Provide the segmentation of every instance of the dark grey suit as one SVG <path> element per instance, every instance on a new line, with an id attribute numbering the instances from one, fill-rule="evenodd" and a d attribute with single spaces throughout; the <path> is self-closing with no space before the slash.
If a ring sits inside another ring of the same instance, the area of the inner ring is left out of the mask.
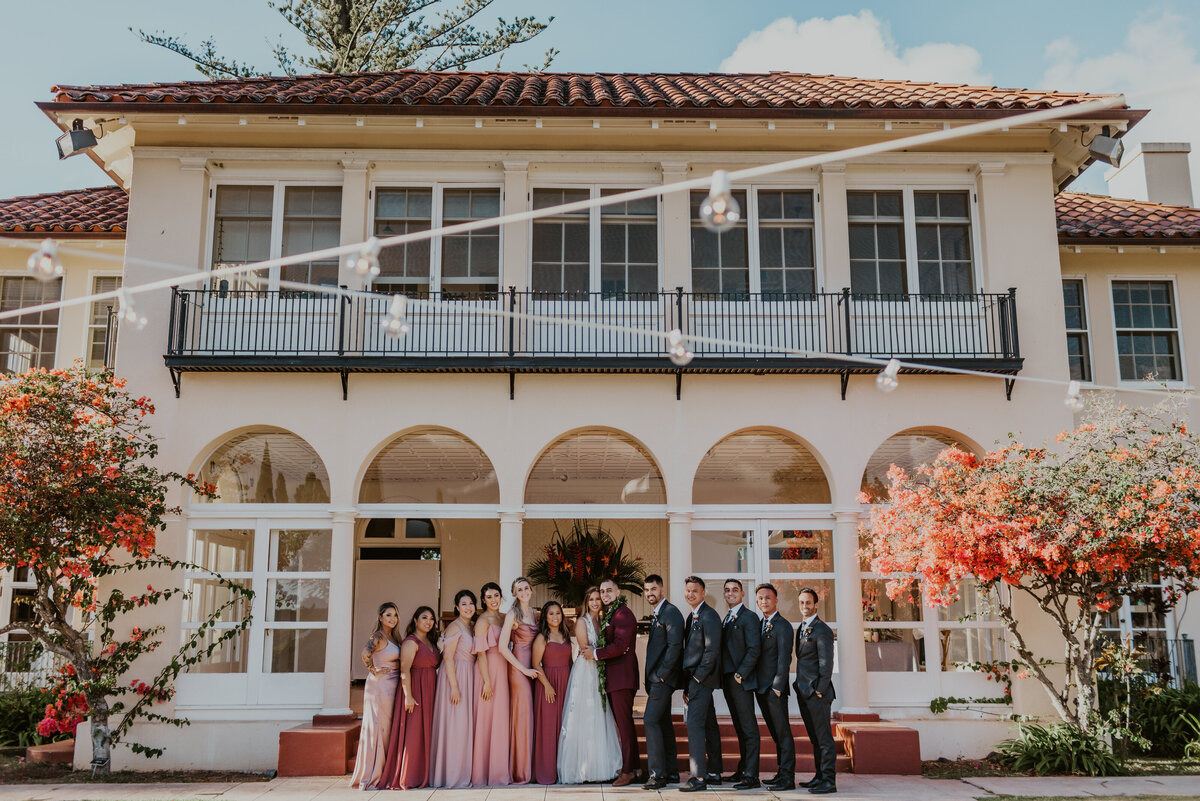
<path id="1" fill-rule="evenodd" d="M 708 604 L 701 604 L 697 614 L 689 614 L 685 623 L 685 634 L 682 667 L 684 690 L 687 706 L 685 718 L 689 750 L 689 768 L 693 778 L 704 781 L 709 772 L 720 773 L 722 769 L 720 738 L 712 698 L 713 690 L 720 687 L 721 633 L 721 618 Z"/>
<path id="2" fill-rule="evenodd" d="M 652 619 L 646 650 L 645 679 L 644 685 L 647 695 L 643 719 L 645 728 L 647 761 L 651 780 L 678 775 L 676 738 L 671 715 L 671 694 L 681 682 L 684 630 L 684 620 L 679 610 L 665 599 Z"/>
<path id="3" fill-rule="evenodd" d="M 835 695 L 832 678 L 834 640 L 832 631 L 825 622 L 815 616 L 806 632 L 802 623 L 797 626 L 795 648 L 797 658 L 795 687 L 799 707 L 810 741 L 813 745 L 816 767 L 816 778 L 822 782 L 835 783 L 836 749 L 831 731 L 831 705 Z"/>
<path id="4" fill-rule="evenodd" d="M 795 772 L 795 744 L 788 711 L 789 679 L 794 637 L 792 625 L 777 611 L 768 622 L 764 620 L 761 635 L 761 649 L 756 670 L 757 700 L 769 732 L 776 745 L 778 758 L 778 770 L 776 777 L 793 781 Z"/>
<path id="5" fill-rule="evenodd" d="M 722 688 L 738 739 L 739 755 L 736 774 L 746 779 L 758 780 L 760 755 L 760 734 L 754 708 L 754 692 L 757 686 L 757 666 L 759 658 L 761 622 L 758 616 L 743 604 L 734 616 L 727 615 L 724 620 L 722 635 Z M 741 683 L 737 681 L 736 676 L 741 676 Z"/>

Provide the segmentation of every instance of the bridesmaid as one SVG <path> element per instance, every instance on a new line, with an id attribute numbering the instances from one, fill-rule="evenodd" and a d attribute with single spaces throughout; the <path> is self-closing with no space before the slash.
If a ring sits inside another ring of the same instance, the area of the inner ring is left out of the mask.
<path id="1" fill-rule="evenodd" d="M 400 690 L 395 708 L 381 787 L 389 789 L 413 789 L 428 785 L 430 748 L 435 699 L 436 669 L 441 658 L 433 643 L 436 637 L 436 619 L 434 609 L 422 605 L 414 613 L 400 647 Z"/>
<path id="2" fill-rule="evenodd" d="M 535 608 L 530 605 L 532 586 L 526 577 L 519 577 L 512 582 L 513 603 L 506 616 L 499 643 L 500 653 L 510 664 L 509 676 L 511 712 L 510 727 L 511 784 L 526 784 L 532 779 L 533 744 L 533 679 L 537 679 L 537 673 L 532 667 L 532 646 L 538 630 Z"/>
<path id="3" fill-rule="evenodd" d="M 472 786 L 502 786 L 511 783 L 509 752 L 509 689 L 506 665 L 499 648 L 503 619 L 498 610 L 503 598 L 499 585 L 489 581 L 483 587 L 480 594 L 485 610 L 475 621 L 474 650 L 477 656 L 475 686 L 477 692 L 473 746 Z"/>
<path id="4" fill-rule="evenodd" d="M 376 627 L 360 655 L 369 673 L 364 691 L 362 724 L 354 770 L 349 786 L 365 790 L 376 790 L 382 778 L 392 720 L 399 673 L 400 649 L 395 640 L 395 630 L 399 623 L 398 608 L 393 602 L 386 602 L 379 607 Z"/>
<path id="5" fill-rule="evenodd" d="M 534 781 L 540 784 L 549 785 L 557 783 L 558 740 L 563 716 L 565 694 L 572 664 L 572 645 L 562 606 L 556 601 L 550 601 L 543 606 L 540 615 L 539 633 L 533 645 L 533 667 L 537 672 L 540 685 L 535 691 L 535 704 Z"/>
<path id="6" fill-rule="evenodd" d="M 471 783 L 473 734 L 475 710 L 474 651 L 473 627 L 476 608 L 475 594 L 465 588 L 455 595 L 455 606 L 458 616 L 447 628 L 443 637 L 442 665 L 439 669 L 433 719 L 430 784 L 435 787 L 458 788 L 468 787 Z"/>

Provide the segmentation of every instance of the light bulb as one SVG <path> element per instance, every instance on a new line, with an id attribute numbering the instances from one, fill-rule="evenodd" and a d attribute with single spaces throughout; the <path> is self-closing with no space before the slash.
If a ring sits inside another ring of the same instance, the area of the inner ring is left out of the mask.
<path id="1" fill-rule="evenodd" d="M 379 259 L 381 244 L 379 239 L 372 237 L 365 242 L 362 250 L 351 259 L 350 266 L 357 275 L 374 277 L 379 275 L 381 270 Z"/>
<path id="2" fill-rule="evenodd" d="M 708 230 L 718 233 L 727 230 L 737 224 L 741 218 L 740 207 L 733 195 L 728 174 L 725 170 L 718 170 L 713 173 L 710 192 L 700 206 L 700 217 L 703 224 Z"/>
<path id="3" fill-rule="evenodd" d="M 140 331 L 144 329 L 148 323 L 148 319 L 138 311 L 133 302 L 131 297 L 122 288 L 118 295 L 119 304 L 118 309 L 118 318 L 121 323 L 129 325 L 136 331 Z"/>
<path id="4" fill-rule="evenodd" d="M 883 371 L 879 373 L 876 379 L 877 388 L 882 392 L 887 393 L 894 391 L 898 386 L 898 375 L 901 365 L 899 361 L 893 358 L 888 362 Z"/>
<path id="5" fill-rule="evenodd" d="M 674 329 L 667 334 L 668 348 L 668 355 L 673 364 L 680 366 L 685 366 L 691 362 L 694 357 L 694 353 L 687 349 L 682 332 L 678 329 Z"/>
<path id="6" fill-rule="evenodd" d="M 1081 395 L 1081 386 L 1080 381 L 1073 380 L 1069 382 L 1066 398 L 1064 400 L 1064 406 L 1073 413 L 1079 413 L 1084 409 L 1085 403 Z"/>
<path id="7" fill-rule="evenodd" d="M 382 322 L 381 327 L 386 335 L 393 338 L 398 338 L 407 334 L 410 328 L 406 318 L 406 311 L 407 301 L 405 296 L 397 294 L 393 298 L 388 313 Z"/>
<path id="8" fill-rule="evenodd" d="M 57 245 L 52 239 L 44 239 L 37 251 L 31 254 L 27 262 L 27 268 L 30 273 L 39 280 L 46 281 L 52 280 L 63 275 L 64 269 L 57 255 Z"/>

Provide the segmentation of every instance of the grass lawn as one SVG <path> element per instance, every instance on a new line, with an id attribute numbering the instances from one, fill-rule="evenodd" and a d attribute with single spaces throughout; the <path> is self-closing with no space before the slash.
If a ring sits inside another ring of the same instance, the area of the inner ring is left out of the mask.
<path id="1" fill-rule="evenodd" d="M 1015 772 L 997 761 L 986 759 L 975 760 L 941 761 L 927 761 L 923 763 L 923 775 L 928 778 L 941 779 L 958 779 L 974 777 L 1014 776 L 1031 775 Z M 1192 775 L 1200 776 L 1200 759 L 1176 759 L 1140 757 L 1128 759 L 1125 776 Z M 1196 796 L 1200 798 L 1200 788 Z"/>
<path id="2" fill-rule="evenodd" d="M 156 770 L 115 772 L 108 777 L 93 779 L 90 770 L 75 771 L 66 765 L 39 763 L 27 763 L 21 757 L 10 755 L 0 755 L 0 784 L 45 784 L 80 783 L 98 781 L 113 783 L 140 783 L 251 782 L 268 781 L 271 777 L 265 774 L 224 771 L 202 771 Z M 153 760 L 147 760 L 148 767 L 153 765 Z"/>

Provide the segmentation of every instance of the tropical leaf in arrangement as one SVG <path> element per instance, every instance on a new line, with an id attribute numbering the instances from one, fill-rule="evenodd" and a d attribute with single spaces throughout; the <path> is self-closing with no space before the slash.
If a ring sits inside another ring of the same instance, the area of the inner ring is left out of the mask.
<path id="1" fill-rule="evenodd" d="M 555 523 L 555 535 L 543 550 L 543 555 L 528 565 L 526 575 L 534 585 L 547 587 L 551 594 L 568 606 L 581 607 L 585 590 L 609 578 L 615 580 L 620 590 L 641 596 L 645 570 L 642 558 L 626 555 L 624 537 L 618 542 L 599 522 L 592 524 L 585 520 L 575 520 L 565 537 Z"/>

